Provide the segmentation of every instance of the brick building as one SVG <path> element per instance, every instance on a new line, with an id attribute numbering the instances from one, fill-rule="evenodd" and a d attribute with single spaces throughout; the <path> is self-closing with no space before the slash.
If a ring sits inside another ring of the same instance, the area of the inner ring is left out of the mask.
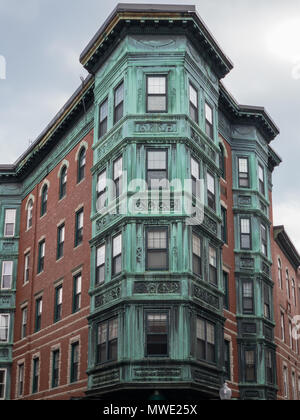
<path id="1" fill-rule="evenodd" d="M 272 173 L 281 161 L 270 145 L 280 131 L 263 108 L 238 104 L 220 81 L 234 68 L 192 6 L 121 4 L 114 10 L 82 53 L 79 59 L 90 75 L 39 137 L 14 165 L 0 165 L 0 229 L 4 232 L 12 217 L 15 228 L 8 239 L 0 237 L 2 271 L 13 276 L 8 288 L 0 289 L 0 315 L 5 333 L 0 344 L 0 399 L 128 398 L 133 396 L 148 400 L 155 393 L 162 398 L 178 398 L 217 399 L 223 382 L 227 380 L 236 399 L 275 399 L 282 396 L 281 364 L 285 363 L 298 381 L 297 354 L 280 341 L 278 311 L 286 310 L 285 299 L 275 287 L 277 253 L 297 284 L 296 267 L 299 257 L 285 234 L 279 232 L 274 243 L 272 223 Z M 182 205 L 182 197 L 191 201 L 198 223 Z M 162 194 L 168 190 L 166 180 L 173 183 L 168 202 Z M 297 313 L 291 302 L 290 318 Z M 191 181 L 186 188 L 180 189 L 186 180 Z"/>

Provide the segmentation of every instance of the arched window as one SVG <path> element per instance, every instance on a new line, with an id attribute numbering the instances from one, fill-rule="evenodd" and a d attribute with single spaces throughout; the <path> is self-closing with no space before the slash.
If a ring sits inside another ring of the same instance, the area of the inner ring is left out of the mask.
<path id="1" fill-rule="evenodd" d="M 31 228 L 32 226 L 33 207 L 33 202 L 31 198 L 28 204 L 27 211 L 27 229 Z"/>
<path id="2" fill-rule="evenodd" d="M 222 144 L 219 145 L 220 151 L 220 165 L 221 174 L 223 179 L 226 179 L 226 160 L 224 148 Z"/>
<path id="3" fill-rule="evenodd" d="M 59 181 L 59 199 L 61 199 L 66 195 L 67 179 L 67 166 L 64 166 L 61 171 Z"/>
<path id="4" fill-rule="evenodd" d="M 84 179 L 85 178 L 85 174 L 86 156 L 86 149 L 83 147 L 80 152 L 79 155 L 78 160 L 78 164 L 77 181 L 78 183 Z"/>
<path id="5" fill-rule="evenodd" d="M 278 258 L 278 280 L 280 289 L 284 288 L 283 287 L 282 280 L 282 264 L 280 258 Z"/>
<path id="6" fill-rule="evenodd" d="M 287 296 L 289 300 L 290 298 L 290 289 L 289 274 L 288 269 L 286 269 L 286 284 Z"/>
<path id="7" fill-rule="evenodd" d="M 42 216 L 47 212 L 47 208 L 48 192 L 48 186 L 46 185 L 45 184 L 42 190 L 41 201 L 41 216 Z"/>

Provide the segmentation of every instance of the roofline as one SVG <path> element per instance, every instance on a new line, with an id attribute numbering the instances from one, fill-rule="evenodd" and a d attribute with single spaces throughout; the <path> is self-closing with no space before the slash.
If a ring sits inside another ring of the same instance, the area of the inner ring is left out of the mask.
<path id="1" fill-rule="evenodd" d="M 292 241 L 291 240 L 286 231 L 284 225 L 279 225 L 281 226 L 274 226 L 273 229 L 274 235 L 274 239 L 291 263 L 295 269 L 296 271 L 300 266 L 300 256 Z"/>

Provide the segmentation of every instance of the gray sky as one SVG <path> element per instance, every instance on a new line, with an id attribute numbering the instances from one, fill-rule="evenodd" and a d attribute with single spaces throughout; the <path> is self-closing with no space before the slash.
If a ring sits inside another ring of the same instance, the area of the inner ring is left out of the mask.
<path id="1" fill-rule="evenodd" d="M 285 224 L 288 233 L 300 252 L 300 224 L 297 219 L 300 214 L 300 199 L 299 174 L 296 170 L 300 156 L 300 145 L 298 130 L 300 95 L 300 0 L 217 0 L 173 1 L 142 0 L 138 3 L 196 4 L 200 15 L 224 51 L 235 65 L 231 73 L 223 82 L 240 104 L 264 106 L 281 130 L 280 135 L 271 145 L 283 159 L 283 164 L 274 172 L 274 224 Z M 0 163 L 13 163 L 36 138 L 80 84 L 80 76 L 87 75 L 79 62 L 79 55 L 95 33 L 119 1 L 111 0 L 0 0 Z M 1 64 L 6 59 L 6 80 L 1 79 Z"/>

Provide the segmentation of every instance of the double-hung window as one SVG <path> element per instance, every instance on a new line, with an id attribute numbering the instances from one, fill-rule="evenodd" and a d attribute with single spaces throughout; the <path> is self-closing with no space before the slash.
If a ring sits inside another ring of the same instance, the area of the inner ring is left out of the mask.
<path id="1" fill-rule="evenodd" d="M 190 84 L 189 87 L 189 97 L 190 115 L 191 119 L 198 124 L 199 118 L 198 96 L 198 91 L 194 88 L 192 84 Z"/>
<path id="2" fill-rule="evenodd" d="M 148 113 L 153 113 L 157 112 L 160 113 L 167 112 L 167 76 L 159 75 L 154 75 L 152 76 L 147 76 L 147 103 L 146 105 Z"/>
<path id="3" fill-rule="evenodd" d="M 255 382 L 256 378 L 256 354 L 255 350 L 252 350 L 248 349 L 250 350 L 245 350 L 245 381 L 248 382 Z"/>
<path id="4" fill-rule="evenodd" d="M 197 359 L 206 361 L 210 363 L 215 363 L 215 325 L 201 318 L 197 318 L 196 332 L 197 344 L 196 351 Z"/>
<path id="5" fill-rule="evenodd" d="M 5 216 L 4 233 L 4 237 L 13 237 L 15 234 L 16 214 L 16 209 L 6 209 L 5 212 Z"/>
<path id="6" fill-rule="evenodd" d="M 107 99 L 100 105 L 99 112 L 99 138 L 103 137 L 107 132 L 108 124 L 108 99 Z"/>
<path id="7" fill-rule="evenodd" d="M 272 384 L 274 383 L 274 379 L 273 360 L 273 355 L 271 350 L 267 349 L 266 350 L 265 356 L 266 372 L 267 383 Z"/>
<path id="8" fill-rule="evenodd" d="M 26 307 L 22 309 L 22 317 L 21 334 L 21 339 L 25 338 L 27 333 L 27 328 L 28 312 L 28 308 Z"/>
<path id="9" fill-rule="evenodd" d="M 240 245 L 241 249 L 248 250 L 250 250 L 252 246 L 251 241 L 251 223 L 249 218 L 241 218 L 240 221 Z"/>
<path id="10" fill-rule="evenodd" d="M 115 192 L 114 191 L 114 196 L 116 199 L 121 195 L 122 191 L 122 176 L 123 164 L 123 160 L 121 156 L 120 158 L 116 159 L 113 164 L 113 177 Z"/>
<path id="11" fill-rule="evenodd" d="M 98 324 L 97 333 L 97 363 L 104 363 L 110 361 L 117 360 L 118 354 L 118 320 L 119 319 L 115 318 L 108 321 L 103 322 Z"/>
<path id="12" fill-rule="evenodd" d="M 32 384 L 32 393 L 34 394 L 38 392 L 39 386 L 39 380 L 40 366 L 40 362 L 39 358 L 34 358 L 33 361 L 33 368 L 32 373 L 33 371 Z"/>
<path id="13" fill-rule="evenodd" d="M 147 184 L 149 190 L 163 188 L 163 189 L 167 188 L 167 180 L 168 176 L 167 165 L 167 150 L 147 150 Z"/>
<path id="14" fill-rule="evenodd" d="M 259 186 L 259 190 L 262 195 L 265 195 L 265 188 L 264 173 L 264 169 L 259 163 L 258 170 Z"/>
<path id="15" fill-rule="evenodd" d="M 62 317 L 62 306 L 63 288 L 61 284 L 60 286 L 56 287 L 55 292 L 55 298 L 54 317 L 54 322 L 58 322 Z"/>
<path id="16" fill-rule="evenodd" d="M 261 225 L 261 250 L 264 256 L 268 256 L 267 239 L 267 233 L 266 226 L 262 224 Z"/>
<path id="17" fill-rule="evenodd" d="M 60 175 L 59 184 L 59 199 L 61 199 L 66 195 L 67 183 L 67 166 L 64 166 L 61 171 Z"/>
<path id="18" fill-rule="evenodd" d="M 194 234 L 192 236 L 192 242 L 193 262 L 193 273 L 197 275 L 197 276 L 201 276 L 202 274 L 202 268 L 201 249 L 201 241 L 200 237 Z"/>
<path id="19" fill-rule="evenodd" d="M 168 270 L 168 227 L 149 227 L 146 231 L 146 245 L 147 253 L 146 270 L 156 270 L 163 271 Z"/>
<path id="20" fill-rule="evenodd" d="M 112 275 L 116 275 L 122 272 L 122 234 L 119 234 L 112 239 Z"/>
<path id="21" fill-rule="evenodd" d="M 97 248 L 96 253 L 96 282 L 95 280 L 96 286 L 97 286 L 104 283 L 105 281 L 105 255 L 106 251 L 105 244 L 103 244 L 103 245 Z"/>
<path id="22" fill-rule="evenodd" d="M 216 204 L 215 185 L 215 180 L 214 176 L 210 173 L 208 171 L 207 176 L 207 199 L 208 205 L 214 212 L 216 209 Z"/>
<path id="23" fill-rule="evenodd" d="M 106 204 L 107 196 L 107 185 L 106 170 L 105 170 L 101 172 L 98 177 L 97 188 L 97 209 L 100 210 L 104 208 L 107 203 Z"/>
<path id="24" fill-rule="evenodd" d="M 23 396 L 24 388 L 24 364 L 20 364 L 18 367 L 18 376 L 17 393 L 18 397 L 19 397 Z"/>
<path id="25" fill-rule="evenodd" d="M 33 213 L 33 202 L 30 198 L 29 204 L 28 202 L 27 213 L 27 230 L 31 228 L 32 227 Z"/>
<path id="26" fill-rule="evenodd" d="M 268 286 L 266 285 L 265 284 L 263 289 L 264 291 L 264 316 L 269 319 L 271 318 L 270 294 L 270 290 Z"/>
<path id="27" fill-rule="evenodd" d="M 86 150 L 83 146 L 79 153 L 78 162 L 77 179 L 77 183 L 81 182 L 85 177 L 86 158 Z"/>
<path id="28" fill-rule="evenodd" d="M 41 208 L 40 215 L 41 217 L 45 215 L 47 211 L 48 197 L 48 186 L 46 185 L 45 184 L 42 190 L 41 199 Z"/>
<path id="29" fill-rule="evenodd" d="M 80 273 L 76 275 L 75 275 L 73 279 L 73 313 L 74 313 L 80 310 L 81 306 L 81 301 L 82 281 L 82 274 Z"/>
<path id="30" fill-rule="evenodd" d="M 41 327 L 42 315 L 42 298 L 37 298 L 35 304 L 35 332 L 36 332 L 40 331 Z"/>
<path id="31" fill-rule="evenodd" d="M 199 186 L 200 174 L 200 165 L 198 161 L 196 161 L 192 156 L 191 159 L 191 170 L 192 188 L 192 195 L 198 198 L 200 191 L 197 191 L 197 183 Z"/>
<path id="32" fill-rule="evenodd" d="M 217 273 L 217 253 L 216 248 L 209 246 L 209 282 L 214 285 L 217 286 L 218 282 Z"/>
<path id="33" fill-rule="evenodd" d="M 64 224 L 58 227 L 57 236 L 57 260 L 58 260 L 63 257 L 64 253 L 65 232 L 65 226 Z"/>
<path id="34" fill-rule="evenodd" d="M 213 139 L 214 135 L 213 124 L 213 109 L 206 101 L 205 104 L 205 131 L 208 136 L 211 139 Z"/>
<path id="35" fill-rule="evenodd" d="M 221 215 L 222 219 L 221 230 L 221 237 L 224 243 L 227 244 L 227 212 L 226 208 L 222 207 L 221 208 Z"/>
<path id="36" fill-rule="evenodd" d="M 29 281 L 30 264 L 30 253 L 27 253 L 24 258 L 24 284 L 28 283 Z"/>
<path id="37" fill-rule="evenodd" d="M 168 313 L 155 313 L 146 313 L 146 356 L 168 356 Z"/>
<path id="38" fill-rule="evenodd" d="M 4 290 L 5 289 L 10 289 L 12 288 L 13 270 L 13 262 L 11 261 L 4 261 L 2 264 L 2 272 L 1 287 L 0 289 Z"/>
<path id="39" fill-rule="evenodd" d="M 59 383 L 59 367 L 60 355 L 60 351 L 58 350 L 54 350 L 52 353 L 52 388 L 58 387 Z"/>
<path id="40" fill-rule="evenodd" d="M 4 343 L 8 342 L 9 326 L 9 314 L 0 314 L 0 343 Z"/>
<path id="41" fill-rule="evenodd" d="M 38 254 L 38 274 L 44 271 L 45 249 L 45 240 L 44 240 L 39 243 Z"/>
<path id="42" fill-rule="evenodd" d="M 83 235 L 84 217 L 84 211 L 85 210 L 81 209 L 80 210 L 76 212 L 75 219 L 75 247 L 76 247 L 82 243 L 83 239 Z"/>
<path id="43" fill-rule="evenodd" d="M 123 82 L 118 85 L 114 92 L 114 124 L 115 124 L 123 117 L 124 109 L 124 84 Z"/>
<path id="44" fill-rule="evenodd" d="M 246 314 L 252 314 L 254 311 L 254 304 L 253 287 L 253 283 L 250 281 L 243 281 L 242 286 L 242 305 L 243 313 Z"/>
<path id="45" fill-rule="evenodd" d="M 239 158 L 238 161 L 238 171 L 239 187 L 242 188 L 248 188 L 250 187 L 249 170 L 249 162 L 248 158 Z"/>
<path id="46" fill-rule="evenodd" d="M 71 363 L 70 378 L 70 382 L 73 383 L 78 381 L 79 377 L 79 343 L 77 342 L 71 344 Z"/>
<path id="47" fill-rule="evenodd" d="M 6 396 L 6 380 L 7 370 L 5 369 L 0 369 L 0 400 L 4 400 Z"/>

